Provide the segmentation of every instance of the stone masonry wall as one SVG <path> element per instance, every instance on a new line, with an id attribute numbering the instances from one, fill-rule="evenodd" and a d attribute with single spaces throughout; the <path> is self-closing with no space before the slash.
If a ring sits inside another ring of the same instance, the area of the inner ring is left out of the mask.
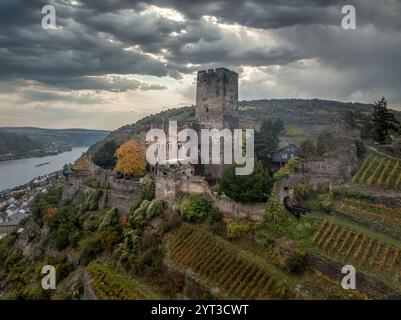
<path id="1" fill-rule="evenodd" d="M 219 129 L 226 128 L 231 128 L 235 119 L 234 115 L 237 111 L 238 105 L 238 74 L 225 68 L 219 68 L 215 70 L 199 71 L 197 77 L 196 106 L 196 118 L 200 124 L 208 128 L 215 128 Z"/>
<path id="2" fill-rule="evenodd" d="M 69 200 L 80 194 L 90 191 L 92 188 L 85 185 L 85 179 L 90 178 L 95 179 L 100 182 L 107 181 L 109 185 L 109 190 L 105 191 L 108 193 L 108 206 L 117 208 L 120 214 L 124 214 L 128 213 L 129 209 L 137 203 L 140 199 L 140 180 L 135 180 L 115 179 L 111 170 L 106 170 L 92 164 L 89 169 L 87 174 L 83 175 L 73 175 L 65 182 L 65 186 L 63 190 L 62 200 Z M 104 194 L 99 201 L 99 207 L 102 208 L 104 203 Z"/>
<path id="3" fill-rule="evenodd" d="M 244 204 L 236 202 L 229 198 L 224 196 L 219 196 L 212 191 L 210 187 L 204 179 L 200 177 L 190 177 L 178 179 L 171 177 L 155 176 L 156 194 L 156 198 L 165 201 L 171 208 L 176 209 L 176 196 L 180 194 L 198 193 L 210 199 L 215 207 L 219 209 L 226 218 L 234 219 L 245 218 L 256 221 L 257 220 L 261 220 L 264 214 L 264 203 Z"/>

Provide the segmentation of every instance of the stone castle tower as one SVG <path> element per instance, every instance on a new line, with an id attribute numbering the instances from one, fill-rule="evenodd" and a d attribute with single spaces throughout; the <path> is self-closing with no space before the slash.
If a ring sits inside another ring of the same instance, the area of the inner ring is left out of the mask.
<path id="1" fill-rule="evenodd" d="M 196 106 L 196 117 L 197 121 L 202 128 L 215 129 L 222 129 L 226 128 L 232 130 L 238 128 L 238 74 L 225 68 L 218 68 L 205 71 L 199 71 L 197 77 Z M 209 181 L 215 181 L 222 176 L 225 165 L 223 165 L 223 144 L 221 140 L 221 164 L 209 164 L 205 165 L 205 174 Z"/>
<path id="2" fill-rule="evenodd" d="M 215 128 L 217 129 L 228 128 L 232 129 L 236 127 L 238 123 L 237 110 L 238 112 L 238 74 L 225 68 L 219 68 L 205 71 L 199 71 L 197 75 L 196 108 L 196 118 L 200 125 L 206 128 Z"/>

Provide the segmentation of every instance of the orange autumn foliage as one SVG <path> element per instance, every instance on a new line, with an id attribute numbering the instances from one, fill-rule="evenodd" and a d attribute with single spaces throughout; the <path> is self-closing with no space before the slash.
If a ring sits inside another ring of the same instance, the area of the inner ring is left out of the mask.
<path id="1" fill-rule="evenodd" d="M 115 154 L 117 161 L 114 171 L 118 173 L 122 173 L 127 176 L 143 176 L 145 173 L 145 153 L 144 149 L 140 146 L 136 140 L 130 140 L 122 145 L 117 149 Z"/>
<path id="2" fill-rule="evenodd" d="M 89 170 L 90 164 L 90 157 L 87 155 L 83 155 L 75 162 L 72 168 L 73 171 L 85 171 Z"/>

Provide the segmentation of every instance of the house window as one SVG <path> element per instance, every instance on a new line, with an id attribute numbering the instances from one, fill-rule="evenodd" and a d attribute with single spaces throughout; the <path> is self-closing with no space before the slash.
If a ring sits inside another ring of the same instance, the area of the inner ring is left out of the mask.
<path id="1" fill-rule="evenodd" d="M 289 156 L 285 153 L 282 154 L 282 159 L 287 159 L 288 157 Z"/>

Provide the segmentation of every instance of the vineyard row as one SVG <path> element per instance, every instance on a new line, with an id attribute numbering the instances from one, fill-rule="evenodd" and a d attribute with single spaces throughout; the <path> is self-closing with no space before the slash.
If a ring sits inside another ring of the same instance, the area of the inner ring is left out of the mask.
<path id="1" fill-rule="evenodd" d="M 371 186 L 375 186 L 379 188 L 386 189 L 395 189 L 397 190 L 401 188 L 401 162 L 394 160 L 370 154 L 365 160 L 357 172 L 352 179 L 353 184 L 358 184 Z"/>
<path id="2" fill-rule="evenodd" d="M 344 259 L 352 259 L 365 268 L 370 270 L 374 268 L 385 272 L 396 277 L 401 277 L 401 251 L 398 247 L 388 244 L 382 240 L 359 233 L 346 227 L 335 224 L 335 222 L 324 220 L 311 239 L 320 249 L 331 255 L 335 255 Z"/>
<path id="3" fill-rule="evenodd" d="M 251 299 L 287 299 L 293 297 L 285 281 L 277 278 L 261 263 L 229 248 L 222 239 L 218 239 L 214 236 L 188 225 L 183 225 L 180 229 L 173 234 L 168 244 L 170 260 L 182 271 L 187 272 L 191 271 L 195 274 L 211 287 L 215 288 L 215 295 L 220 298 Z"/>

